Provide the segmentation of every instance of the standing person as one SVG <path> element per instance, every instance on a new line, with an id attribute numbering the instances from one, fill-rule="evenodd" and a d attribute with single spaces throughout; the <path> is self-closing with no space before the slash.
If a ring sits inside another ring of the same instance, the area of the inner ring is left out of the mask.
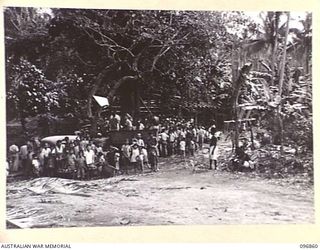
<path id="1" fill-rule="evenodd" d="M 27 160 L 28 156 L 28 146 L 27 144 L 20 146 L 20 152 L 19 150 L 20 154 L 19 156 L 20 158 L 20 169 L 23 169 L 21 170 L 26 171 Z"/>
<path id="2" fill-rule="evenodd" d="M 35 155 L 34 149 L 32 145 L 32 144 L 31 140 L 29 144 L 28 142 L 27 149 L 27 156 L 26 169 L 25 167 L 26 171 L 26 175 L 28 176 L 32 176 L 33 174 L 33 169 L 32 162 L 34 153 Z"/>
<path id="3" fill-rule="evenodd" d="M 145 146 L 144 139 L 143 141 L 141 133 L 138 133 L 137 136 L 137 142 L 139 147 L 141 148 Z"/>
<path id="4" fill-rule="evenodd" d="M 65 137 L 61 142 L 62 145 L 64 145 L 64 148 L 67 150 L 71 149 L 70 148 L 71 141 L 70 141 L 69 137 Z"/>
<path id="5" fill-rule="evenodd" d="M 122 145 L 121 150 L 121 163 L 123 170 L 125 174 L 128 174 L 128 172 L 130 164 L 130 153 L 131 147 L 129 143 L 129 139 L 126 139 L 125 144 Z"/>
<path id="6" fill-rule="evenodd" d="M 190 128 L 188 128 L 186 134 L 186 151 L 188 154 L 189 156 L 191 153 L 190 147 L 191 145 L 191 141 L 193 140 L 193 136 L 192 132 Z"/>
<path id="7" fill-rule="evenodd" d="M 42 171 L 39 159 L 37 155 L 38 154 L 33 153 L 32 156 L 31 165 L 32 163 L 32 171 L 34 176 L 36 177 L 40 177 L 42 172 Z"/>
<path id="8" fill-rule="evenodd" d="M 130 149 L 130 162 L 133 167 L 135 170 L 136 173 L 137 169 L 140 170 L 139 161 L 140 150 L 136 141 L 134 141 L 133 144 Z"/>
<path id="9" fill-rule="evenodd" d="M 126 131 L 127 130 L 133 130 L 133 126 L 132 121 L 133 120 L 131 116 L 128 114 L 126 114 L 125 116 L 125 120 L 124 122 Z"/>
<path id="10" fill-rule="evenodd" d="M 70 150 L 66 150 L 66 161 L 67 169 L 70 170 L 71 174 L 73 179 L 76 179 L 77 174 L 76 163 L 76 156 L 73 150 L 74 149 L 68 149 Z"/>
<path id="11" fill-rule="evenodd" d="M 158 165 L 158 158 L 159 154 L 158 147 L 158 141 L 156 136 L 152 133 L 151 132 L 148 140 L 147 147 L 148 152 L 149 162 L 153 171 L 157 171 L 159 170 Z"/>
<path id="12" fill-rule="evenodd" d="M 88 145 L 86 149 L 86 151 L 84 151 L 84 155 L 86 162 L 86 164 L 89 169 L 93 167 L 95 162 L 95 154 L 90 145 Z"/>
<path id="13" fill-rule="evenodd" d="M 199 149 L 202 150 L 205 137 L 205 132 L 206 132 L 204 128 L 205 127 L 200 127 L 199 131 L 198 132 L 198 139 Z"/>
<path id="14" fill-rule="evenodd" d="M 146 167 L 150 169 L 148 154 L 147 150 L 145 146 L 144 145 L 141 149 L 142 160 L 143 168 L 146 166 Z"/>
<path id="15" fill-rule="evenodd" d="M 60 140 L 59 139 L 56 143 L 56 145 L 52 151 L 52 153 L 55 157 L 55 164 L 56 170 L 62 169 L 63 168 L 64 158 L 64 147 Z"/>
<path id="16" fill-rule="evenodd" d="M 192 129 L 192 140 L 194 141 L 195 145 L 195 150 L 199 149 L 198 148 L 197 141 L 198 143 L 198 128 L 194 126 Z"/>
<path id="17" fill-rule="evenodd" d="M 81 138 L 79 142 L 80 150 L 82 150 L 84 152 L 85 151 L 87 146 L 89 143 L 89 141 L 83 136 L 81 136 Z"/>
<path id="18" fill-rule="evenodd" d="M 9 152 L 10 156 L 9 158 L 10 171 L 15 172 L 17 172 L 19 167 L 19 149 L 17 145 L 14 144 L 9 147 Z"/>
<path id="19" fill-rule="evenodd" d="M 159 171 L 158 164 L 158 160 L 157 147 L 155 146 L 150 146 L 148 149 L 148 154 L 150 165 L 152 170 L 156 172 L 157 171 Z"/>
<path id="20" fill-rule="evenodd" d="M 79 140 L 75 140 L 74 143 L 73 149 L 76 156 L 78 156 L 78 155 L 80 151 L 80 147 L 79 143 L 80 141 Z"/>
<path id="21" fill-rule="evenodd" d="M 78 155 L 76 159 L 76 163 L 78 175 L 78 178 L 81 180 L 85 179 L 87 169 L 86 166 L 86 160 L 84 156 L 84 151 L 80 150 Z"/>
<path id="22" fill-rule="evenodd" d="M 91 150 L 92 150 L 96 153 L 97 153 L 96 148 L 97 148 L 95 143 L 92 139 L 91 141 L 90 139 L 89 144 L 91 146 Z"/>
<path id="23" fill-rule="evenodd" d="M 175 149 L 175 145 L 176 135 L 174 130 L 172 129 L 170 129 L 169 132 L 168 147 L 168 155 L 170 156 L 174 154 Z"/>
<path id="24" fill-rule="evenodd" d="M 179 144 L 180 154 L 183 159 L 185 159 L 186 153 L 186 142 L 184 137 L 182 137 Z"/>
<path id="25" fill-rule="evenodd" d="M 96 163 L 97 165 L 98 171 L 102 176 L 102 173 L 104 169 L 106 162 L 106 160 L 104 154 L 101 152 L 100 151 L 97 155 L 97 159 Z"/>
<path id="26" fill-rule="evenodd" d="M 117 151 L 114 153 L 114 157 L 115 169 L 116 169 L 115 174 L 118 175 L 120 174 L 120 155 L 119 151 Z"/>
<path id="27" fill-rule="evenodd" d="M 45 176 L 48 175 L 48 163 L 49 155 L 51 152 L 51 150 L 48 143 L 45 143 L 43 148 L 40 151 L 39 157 L 41 165 L 43 166 L 43 173 Z"/>
<path id="28" fill-rule="evenodd" d="M 160 145 L 161 151 L 160 149 L 161 155 L 161 156 L 166 157 L 167 157 L 168 153 L 168 149 L 167 148 L 169 136 L 165 129 L 163 129 L 160 135 Z"/>
<path id="29" fill-rule="evenodd" d="M 110 129 L 113 130 L 118 130 L 116 131 L 120 130 L 120 126 L 121 118 L 119 115 L 114 112 L 110 117 Z"/>
<path id="30" fill-rule="evenodd" d="M 158 143 L 158 139 L 156 135 L 152 133 L 150 133 L 149 136 L 147 143 L 147 147 L 148 149 L 152 147 L 154 147 L 156 150 L 157 156 L 159 156 Z"/>
<path id="31" fill-rule="evenodd" d="M 32 144 L 33 142 L 33 148 L 34 152 L 38 152 L 40 148 L 41 144 L 40 139 L 37 137 L 34 138 Z"/>
<path id="32" fill-rule="evenodd" d="M 86 149 L 86 151 L 84 151 L 84 154 L 86 166 L 88 173 L 88 177 L 91 177 L 92 171 L 95 167 L 95 154 L 93 150 L 92 150 L 90 145 L 88 145 Z"/>
<path id="33" fill-rule="evenodd" d="M 196 147 L 196 145 L 193 139 L 192 141 L 191 139 L 190 144 L 190 149 L 189 147 L 190 156 L 194 156 L 195 151 Z"/>
<path id="34" fill-rule="evenodd" d="M 31 174 L 32 169 L 31 160 L 29 156 L 29 154 L 32 150 L 32 142 L 29 140 L 27 143 L 27 144 L 21 146 L 20 149 L 20 158 L 21 162 L 20 167 L 27 177 L 28 176 Z"/>
<path id="35" fill-rule="evenodd" d="M 49 153 L 47 164 L 47 174 L 49 177 L 53 177 L 56 173 L 55 172 L 55 157 L 51 154 L 53 153 Z"/>
<path id="36" fill-rule="evenodd" d="M 213 137 L 217 130 L 216 129 L 215 121 L 213 121 L 213 123 L 209 128 L 208 130 L 212 137 Z"/>
<path id="37" fill-rule="evenodd" d="M 210 142 L 209 157 L 209 168 L 210 170 L 213 169 L 212 166 L 212 162 L 214 162 L 214 169 L 217 169 L 217 162 L 219 154 L 218 146 L 217 144 L 219 135 L 217 131 L 212 137 Z"/>

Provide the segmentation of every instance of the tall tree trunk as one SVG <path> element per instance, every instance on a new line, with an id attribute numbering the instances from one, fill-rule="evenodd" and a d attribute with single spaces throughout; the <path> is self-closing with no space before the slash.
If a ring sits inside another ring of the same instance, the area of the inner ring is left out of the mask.
<path id="1" fill-rule="evenodd" d="M 236 148 L 239 147 L 239 129 L 238 110 L 238 102 L 241 86 L 244 84 L 251 69 L 252 65 L 251 63 L 246 63 L 240 70 L 236 82 L 234 82 L 233 95 L 232 94 L 233 111 L 233 115 L 235 123 L 235 146 Z"/>
<path id="2" fill-rule="evenodd" d="M 119 63 L 115 63 L 108 66 L 100 72 L 98 76 L 96 78 L 95 83 L 90 92 L 88 96 L 87 103 L 87 115 L 90 120 L 91 127 L 90 132 L 91 136 L 95 136 L 97 132 L 97 125 L 101 109 L 100 109 L 94 114 L 93 115 L 92 108 L 92 101 L 93 97 L 96 93 L 100 87 L 102 83 L 102 81 L 106 75 L 106 74 L 115 70 L 119 65 Z"/>
<path id="3" fill-rule="evenodd" d="M 92 118 L 93 114 L 92 109 L 92 99 L 94 95 L 95 95 L 102 83 L 103 78 L 104 78 L 107 73 L 115 70 L 119 65 L 119 63 L 115 63 L 113 64 L 108 66 L 100 72 L 98 76 L 96 78 L 94 85 L 90 91 L 87 101 L 87 116 L 90 118 Z"/>
<path id="4" fill-rule="evenodd" d="M 272 74 L 271 82 L 271 86 L 275 85 L 274 84 L 275 76 L 276 76 L 275 67 L 277 55 L 278 43 L 278 24 L 276 15 L 278 15 L 278 13 L 276 11 L 274 18 L 275 18 L 274 22 L 275 28 L 274 43 L 272 49 L 271 67 L 271 76 Z"/>
<path id="5" fill-rule="evenodd" d="M 286 29 L 285 38 L 284 42 L 283 51 L 281 63 L 282 63 L 281 66 L 279 80 L 279 95 L 281 99 L 283 89 L 284 74 L 286 62 L 286 57 L 287 43 L 289 30 L 290 12 L 287 13 L 287 18 Z M 283 123 L 281 113 L 282 106 L 282 102 L 280 102 L 277 113 L 278 117 L 280 133 L 281 152 L 282 154 L 283 150 Z"/>

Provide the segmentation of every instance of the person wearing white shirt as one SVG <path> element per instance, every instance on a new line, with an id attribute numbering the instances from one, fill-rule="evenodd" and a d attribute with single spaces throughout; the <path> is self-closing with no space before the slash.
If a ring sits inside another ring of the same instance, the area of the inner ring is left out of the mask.
<path id="1" fill-rule="evenodd" d="M 160 135 L 160 145 L 161 151 L 160 149 L 161 154 L 163 157 L 167 157 L 168 153 L 167 151 L 167 147 L 169 136 L 165 130 L 162 130 L 162 133 Z"/>
<path id="2" fill-rule="evenodd" d="M 185 159 L 186 143 L 185 138 L 181 138 L 183 139 L 181 140 L 179 145 L 180 153 L 183 159 L 184 157 Z"/>
<path id="3" fill-rule="evenodd" d="M 48 170 L 47 172 L 48 162 L 49 156 L 51 152 L 51 150 L 48 144 L 49 143 L 45 143 L 44 148 L 41 149 L 39 156 L 39 160 L 41 164 L 43 167 L 44 174 L 47 174 Z"/>
<path id="4" fill-rule="evenodd" d="M 95 154 L 93 150 L 92 151 L 90 144 L 89 146 L 88 144 L 87 149 L 84 153 L 85 161 L 88 168 L 93 167 L 95 160 Z"/>
<path id="5" fill-rule="evenodd" d="M 10 170 L 14 172 L 18 171 L 19 165 L 19 149 L 17 145 L 14 144 L 9 147 L 10 159 Z"/>
<path id="6" fill-rule="evenodd" d="M 142 136 L 139 132 L 137 135 L 137 142 L 139 147 L 141 148 L 145 146 L 144 139 L 143 141 Z"/>

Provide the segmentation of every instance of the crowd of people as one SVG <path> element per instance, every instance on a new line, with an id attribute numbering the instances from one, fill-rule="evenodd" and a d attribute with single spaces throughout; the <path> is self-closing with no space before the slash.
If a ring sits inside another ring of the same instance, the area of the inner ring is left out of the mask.
<path id="1" fill-rule="evenodd" d="M 113 145 L 108 141 L 95 140 L 91 138 L 85 133 L 78 133 L 74 141 L 67 137 L 53 143 L 41 142 L 40 138 L 34 138 L 29 140 L 23 145 L 19 146 L 14 144 L 9 147 L 8 154 L 8 172 L 15 172 L 19 171 L 28 176 L 47 176 L 68 175 L 76 179 L 86 179 L 90 178 L 94 175 L 105 177 L 121 174 L 127 174 L 131 171 L 143 173 L 147 168 L 153 171 L 158 171 L 158 157 L 169 157 L 173 155 L 178 155 L 182 158 L 190 157 L 194 156 L 196 151 L 202 149 L 205 142 L 210 142 L 210 168 L 217 167 L 217 160 L 218 154 L 216 129 L 214 125 L 207 129 L 201 126 L 195 126 L 192 119 L 189 121 L 177 120 L 173 118 L 166 118 L 148 127 L 149 133 L 146 133 L 146 126 L 140 121 L 138 122 L 139 126 L 132 134 L 131 138 L 127 138 L 123 145 Z M 131 129 L 121 127 L 118 115 L 114 114 L 110 120 L 112 130 Z M 133 123 L 126 121 L 128 126 Z M 124 118 L 131 120 L 128 116 Z"/>

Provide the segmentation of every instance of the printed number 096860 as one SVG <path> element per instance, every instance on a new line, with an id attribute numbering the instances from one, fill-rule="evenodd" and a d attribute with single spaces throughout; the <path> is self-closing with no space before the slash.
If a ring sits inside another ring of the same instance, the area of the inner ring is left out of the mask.
<path id="1" fill-rule="evenodd" d="M 318 244 L 300 244 L 300 248 L 318 248 Z"/>

